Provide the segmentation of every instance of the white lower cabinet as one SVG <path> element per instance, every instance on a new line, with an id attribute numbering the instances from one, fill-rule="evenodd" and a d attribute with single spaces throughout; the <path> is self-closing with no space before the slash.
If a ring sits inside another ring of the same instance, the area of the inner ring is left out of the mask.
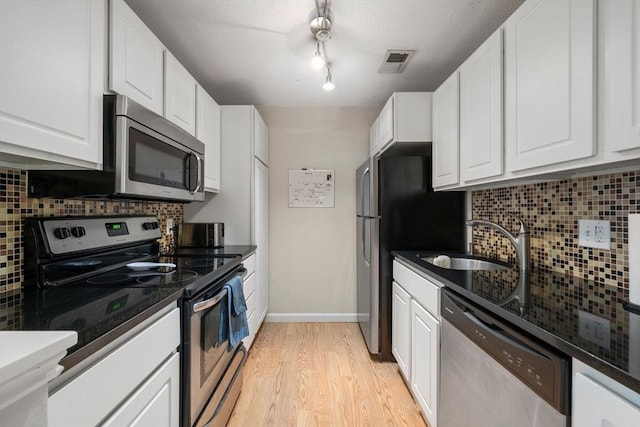
<path id="1" fill-rule="evenodd" d="M 245 297 L 247 309 L 246 311 L 249 328 L 249 336 L 243 340 L 245 347 L 249 350 L 253 342 L 259 326 L 258 322 L 257 303 L 258 298 L 257 295 L 258 294 L 257 289 L 258 283 L 256 272 L 256 255 L 254 254 L 243 260 L 243 264 L 247 271 L 245 275 L 243 286 L 243 292 Z"/>
<path id="2" fill-rule="evenodd" d="M 413 395 L 430 427 L 438 427 L 438 396 L 440 340 L 440 286 L 394 259 L 393 266 L 392 335 L 392 350 L 401 372 L 408 380 Z"/>
<path id="3" fill-rule="evenodd" d="M 400 371 L 408 382 L 411 380 L 411 358 L 411 296 L 394 281 L 392 289 L 392 352 L 398 364 Z"/>
<path id="4" fill-rule="evenodd" d="M 425 416 L 429 420 L 431 427 L 435 427 L 437 423 L 438 388 L 439 366 L 439 334 L 440 322 L 418 303 L 412 299 L 411 307 L 411 388 L 414 395 Z"/>
<path id="5" fill-rule="evenodd" d="M 71 378 L 56 390 L 51 390 L 51 382 L 47 414 L 49 427 L 82 427 L 106 424 L 114 426 L 130 425 L 179 427 L 179 355 L 176 350 L 180 344 L 180 310 L 175 307 L 163 310 L 125 334 L 119 344 L 105 356 Z M 61 381 L 65 375 L 60 376 Z"/>
<path id="6" fill-rule="evenodd" d="M 104 427 L 135 426 L 173 427 L 179 424 L 179 413 L 175 404 L 179 399 L 179 377 L 180 367 L 179 354 L 175 353 L 170 359 L 161 366 L 153 376 L 142 385 L 135 394 L 125 401 L 115 413 L 103 425 Z"/>
<path id="7" fill-rule="evenodd" d="M 636 427 L 640 425 L 640 394 L 636 393 L 603 374 L 579 361 L 574 358 L 573 363 L 572 402 L 572 427 Z"/>

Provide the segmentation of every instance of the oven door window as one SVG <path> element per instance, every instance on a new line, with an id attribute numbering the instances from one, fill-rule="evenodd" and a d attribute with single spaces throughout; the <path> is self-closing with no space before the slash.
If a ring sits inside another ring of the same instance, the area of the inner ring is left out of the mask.
<path id="1" fill-rule="evenodd" d="M 200 350 L 200 385 L 202 386 L 210 376 L 217 363 L 227 351 L 228 345 L 228 320 L 226 316 L 227 295 L 221 301 L 209 310 L 202 316 L 201 323 Z"/>
<path id="2" fill-rule="evenodd" d="M 192 191 L 197 188 L 198 158 L 193 154 L 173 146 L 149 135 L 133 127 L 129 127 L 129 147 L 128 151 L 129 159 L 129 179 L 135 181 L 180 189 L 186 189 Z"/>

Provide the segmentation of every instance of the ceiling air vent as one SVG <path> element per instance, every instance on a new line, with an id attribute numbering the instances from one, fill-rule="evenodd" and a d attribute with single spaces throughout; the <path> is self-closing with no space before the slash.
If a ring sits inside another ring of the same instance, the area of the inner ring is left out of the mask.
<path id="1" fill-rule="evenodd" d="M 384 57 L 382 62 L 379 67 L 378 73 L 401 73 L 405 68 L 410 59 L 414 55 L 415 51 L 413 50 L 387 50 Z"/>

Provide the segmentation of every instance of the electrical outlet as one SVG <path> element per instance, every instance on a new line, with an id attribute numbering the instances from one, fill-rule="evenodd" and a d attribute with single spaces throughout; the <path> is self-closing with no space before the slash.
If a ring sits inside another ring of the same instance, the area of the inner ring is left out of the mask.
<path id="1" fill-rule="evenodd" d="M 610 221 L 592 220 L 579 220 L 579 246 L 603 249 L 610 249 Z"/>
<path id="2" fill-rule="evenodd" d="M 606 349 L 609 349 L 611 338 L 610 336 L 611 330 L 610 320 L 603 318 L 581 310 L 578 310 L 579 326 L 578 334 L 582 337 Z"/>
<path id="3" fill-rule="evenodd" d="M 173 231 L 173 227 L 174 225 L 173 220 L 172 218 L 168 218 L 166 224 L 166 232 L 167 234 L 171 234 Z"/>

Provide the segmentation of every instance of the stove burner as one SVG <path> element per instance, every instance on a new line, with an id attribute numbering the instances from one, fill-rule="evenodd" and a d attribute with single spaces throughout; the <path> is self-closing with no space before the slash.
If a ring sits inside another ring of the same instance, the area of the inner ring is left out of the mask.
<path id="1" fill-rule="evenodd" d="M 92 277 L 87 279 L 87 283 L 92 284 L 100 285 L 107 284 L 118 284 L 127 282 L 131 280 L 131 276 L 129 274 L 119 273 L 112 274 L 105 274 Z"/>
<path id="2" fill-rule="evenodd" d="M 191 281 L 197 277 L 198 277 L 198 273 L 194 271 L 189 270 L 179 271 L 179 274 L 163 275 L 150 275 L 137 278 L 137 282 L 141 284 L 148 285 L 168 285 L 172 286 L 181 284 L 185 282 Z"/>

